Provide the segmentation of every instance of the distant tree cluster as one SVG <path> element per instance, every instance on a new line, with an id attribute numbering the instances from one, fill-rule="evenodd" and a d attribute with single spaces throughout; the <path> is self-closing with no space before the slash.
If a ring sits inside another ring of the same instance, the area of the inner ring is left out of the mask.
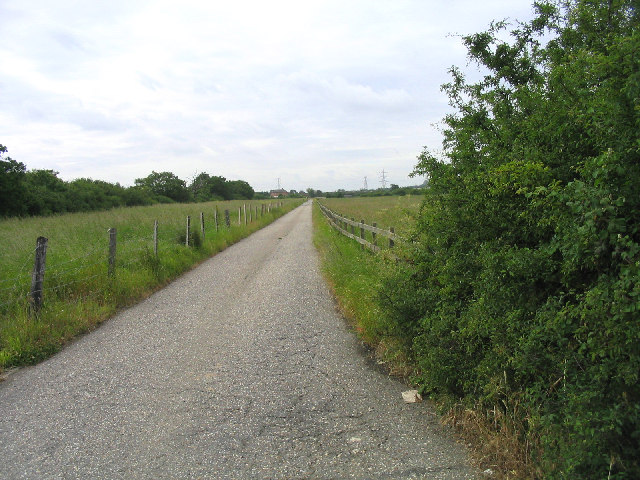
<path id="1" fill-rule="evenodd" d="M 197 176 L 189 185 L 171 172 L 153 172 L 145 178 L 136 179 L 133 187 L 126 187 L 104 181 L 82 178 L 67 182 L 59 178 L 57 171 L 40 169 L 27 170 L 25 164 L 16 161 L 7 155 L 7 148 L 0 144 L 0 217 L 49 215 L 59 213 L 104 210 L 116 207 L 147 205 L 162 203 L 240 199 L 253 199 L 255 190 L 246 182 L 241 180 L 228 181 L 224 178 L 203 173 Z"/>
<path id="2" fill-rule="evenodd" d="M 419 195 L 424 194 L 424 190 L 420 187 L 415 187 L 411 186 L 407 187 L 400 187 L 395 184 L 391 184 L 390 188 L 381 188 L 369 190 L 362 190 L 348 191 L 343 189 L 339 189 L 334 192 L 328 192 L 324 195 L 328 198 L 359 197 L 397 196 L 414 195 Z"/>

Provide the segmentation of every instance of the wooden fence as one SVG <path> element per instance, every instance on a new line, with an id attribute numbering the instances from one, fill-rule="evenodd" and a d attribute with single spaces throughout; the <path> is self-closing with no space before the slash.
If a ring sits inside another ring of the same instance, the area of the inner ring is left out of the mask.
<path id="1" fill-rule="evenodd" d="M 344 235 L 355 240 L 365 247 L 375 252 L 381 251 L 381 247 L 378 243 L 378 237 L 381 236 L 387 238 L 389 247 L 392 248 L 398 239 L 393 226 L 388 230 L 378 228 L 375 222 L 371 225 L 365 224 L 363 219 L 359 223 L 353 218 L 349 219 L 334 212 L 319 202 L 318 203 L 319 207 L 332 226 L 335 229 Z M 369 242 L 365 237 L 365 232 L 371 232 L 372 242 Z M 358 233 L 355 232 L 358 228 Z"/>

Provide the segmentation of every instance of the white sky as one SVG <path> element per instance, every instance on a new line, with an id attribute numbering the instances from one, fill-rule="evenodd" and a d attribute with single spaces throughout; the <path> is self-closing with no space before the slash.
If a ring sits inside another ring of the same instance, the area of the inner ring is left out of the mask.
<path id="1" fill-rule="evenodd" d="M 454 64 L 467 70 L 466 52 L 458 35 L 484 31 L 492 19 L 528 20 L 532 15 L 532 0 L 287 0 L 169 1 L 143 0 L 0 0 L 0 144 L 7 146 L 10 156 L 32 169 L 54 169 L 67 181 L 81 176 L 129 185 L 154 171 L 170 171 L 188 182 L 199 172 L 248 181 L 258 192 L 275 188 L 279 177 L 284 189 L 304 190 L 309 187 L 325 191 L 362 188 L 366 175 L 370 189 L 379 187 L 383 168 L 389 182 L 405 186 L 423 181 L 408 178 L 424 145 L 438 151 L 442 141 L 436 125 L 450 109 L 439 85 L 450 80 L 446 70 Z"/>

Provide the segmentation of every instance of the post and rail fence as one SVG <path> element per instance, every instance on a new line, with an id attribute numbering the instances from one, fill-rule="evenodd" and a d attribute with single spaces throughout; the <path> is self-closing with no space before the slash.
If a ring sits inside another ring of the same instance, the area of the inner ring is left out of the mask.
<path id="1" fill-rule="evenodd" d="M 395 233 L 394 227 L 391 227 L 387 230 L 379 228 L 375 222 L 371 225 L 365 224 L 363 219 L 359 223 L 353 218 L 349 219 L 334 212 L 318 201 L 319 207 L 326 218 L 328 219 L 331 226 L 342 234 L 359 242 L 363 248 L 367 248 L 375 252 L 379 252 L 381 247 L 378 243 L 378 235 L 388 239 L 388 246 L 392 249 L 399 238 Z M 369 242 L 365 237 L 365 231 L 371 232 L 372 242 Z M 359 228 L 359 235 L 356 234 L 356 228 Z"/>

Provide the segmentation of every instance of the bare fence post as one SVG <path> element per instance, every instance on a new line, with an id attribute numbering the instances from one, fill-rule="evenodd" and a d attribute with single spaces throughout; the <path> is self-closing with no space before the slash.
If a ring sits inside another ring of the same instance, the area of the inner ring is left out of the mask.
<path id="1" fill-rule="evenodd" d="M 225 223 L 227 228 L 230 228 L 231 226 L 229 210 L 227 209 L 225 209 Z"/>
<path id="2" fill-rule="evenodd" d="M 355 235 L 355 229 L 354 222 L 355 224 L 355 220 L 352 216 L 351 220 L 352 224 L 351 222 L 351 234 L 354 235 Z"/>
<path id="3" fill-rule="evenodd" d="M 202 242 L 204 242 L 205 238 L 205 225 L 204 214 L 202 211 L 200 214 L 201 233 L 202 238 Z"/>
<path id="4" fill-rule="evenodd" d="M 247 213 L 246 204 L 247 203 L 243 204 L 244 223 L 246 226 L 247 224 Z"/>
<path id="5" fill-rule="evenodd" d="M 156 257 L 158 254 L 158 222 L 156 219 L 154 222 L 154 231 L 153 235 L 154 249 L 154 253 Z"/>
<path id="6" fill-rule="evenodd" d="M 219 228 L 218 225 L 218 209 L 216 205 L 214 212 L 214 217 L 215 229 L 217 233 Z"/>
<path id="7" fill-rule="evenodd" d="M 31 312 L 36 314 L 40 311 L 43 301 L 43 284 L 44 280 L 48 239 L 44 237 L 38 237 L 36 244 L 34 269 L 32 274 L 31 293 Z"/>
<path id="8" fill-rule="evenodd" d="M 261 217 L 265 216 L 264 215 L 265 209 L 265 205 L 263 204 L 261 204 Z"/>
<path id="9" fill-rule="evenodd" d="M 190 223 L 191 221 L 190 216 L 187 216 L 186 234 L 185 245 L 185 246 L 189 247 L 190 228 Z"/>
<path id="10" fill-rule="evenodd" d="M 238 210 L 238 225 L 241 225 L 242 223 L 241 211 L 241 207 L 239 207 Z"/>
<path id="11" fill-rule="evenodd" d="M 360 238 L 363 240 L 365 240 L 365 234 L 364 223 L 364 219 L 362 219 L 360 223 Z M 362 249 L 363 251 L 365 247 L 365 246 L 363 242 L 361 245 Z"/>
<path id="12" fill-rule="evenodd" d="M 115 274 L 116 258 L 117 236 L 117 231 L 115 228 L 111 228 L 108 230 L 109 236 L 109 247 L 108 270 L 108 276 L 112 278 Z"/>
<path id="13" fill-rule="evenodd" d="M 390 227 L 390 231 L 391 235 L 389 239 L 389 247 L 391 248 L 393 247 L 395 243 L 394 244 L 393 236 L 395 232 L 395 231 L 394 227 Z"/>
<path id="14" fill-rule="evenodd" d="M 374 232 L 372 232 L 372 236 L 374 248 L 375 247 L 377 246 L 377 242 L 376 233 Z M 377 228 L 377 222 L 373 222 L 373 225 L 371 225 L 375 228 Z"/>

